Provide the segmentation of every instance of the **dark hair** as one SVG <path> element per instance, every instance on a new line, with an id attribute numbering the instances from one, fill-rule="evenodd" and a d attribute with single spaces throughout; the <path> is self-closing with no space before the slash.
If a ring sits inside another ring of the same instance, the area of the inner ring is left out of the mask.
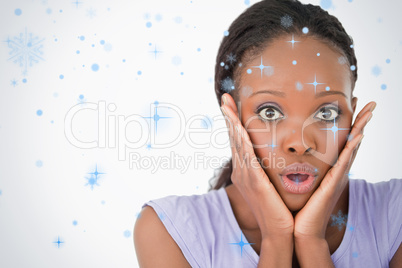
<path id="1" fill-rule="evenodd" d="M 257 56 L 261 54 L 264 50 L 274 39 L 286 34 L 306 35 L 322 41 L 326 43 L 345 57 L 345 63 L 348 63 L 351 68 L 352 92 L 357 78 L 357 62 L 354 51 L 352 38 L 346 32 L 339 20 L 320 7 L 309 4 L 303 4 L 296 0 L 264 0 L 251 6 L 247 9 L 231 24 L 222 41 L 217 54 L 215 69 L 215 91 L 219 105 L 222 105 L 221 98 L 224 93 L 229 93 L 236 101 L 238 96 L 241 74 L 244 67 Z M 214 176 L 211 180 L 215 179 L 214 185 L 210 184 L 210 190 L 225 187 L 231 184 L 232 162 L 230 158 Z"/>

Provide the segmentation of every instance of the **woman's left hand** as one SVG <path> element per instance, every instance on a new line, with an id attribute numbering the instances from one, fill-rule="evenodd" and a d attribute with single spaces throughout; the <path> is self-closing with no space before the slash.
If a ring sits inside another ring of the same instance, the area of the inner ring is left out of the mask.
<path id="1" fill-rule="evenodd" d="M 376 104 L 375 102 L 370 102 L 358 114 L 354 123 L 347 142 L 335 164 L 326 174 L 320 185 L 310 198 L 304 207 L 297 213 L 295 218 L 294 235 L 295 239 L 299 239 L 303 241 L 315 240 L 320 241 L 325 240 L 325 235 L 329 219 L 338 200 L 345 188 L 348 182 L 348 174 L 357 152 L 363 135 L 363 130 L 372 115 L 372 112 Z"/>

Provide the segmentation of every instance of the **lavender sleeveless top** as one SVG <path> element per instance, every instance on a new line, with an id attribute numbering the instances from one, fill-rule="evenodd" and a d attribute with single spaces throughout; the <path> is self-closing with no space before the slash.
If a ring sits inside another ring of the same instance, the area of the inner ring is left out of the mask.
<path id="1" fill-rule="evenodd" d="M 143 206 L 151 206 L 156 212 L 169 233 L 180 248 L 191 267 L 257 267 L 259 257 L 250 244 L 254 241 L 247 241 L 238 224 L 235 217 L 225 190 L 221 188 L 202 195 L 180 196 L 173 195 L 147 202 Z M 336 267 L 388 267 L 389 263 L 402 241 L 402 179 L 393 179 L 389 181 L 371 183 L 358 179 L 351 179 L 349 185 L 349 210 L 348 217 L 344 219 L 346 230 L 342 241 L 339 247 L 331 256 L 333 262 Z"/>

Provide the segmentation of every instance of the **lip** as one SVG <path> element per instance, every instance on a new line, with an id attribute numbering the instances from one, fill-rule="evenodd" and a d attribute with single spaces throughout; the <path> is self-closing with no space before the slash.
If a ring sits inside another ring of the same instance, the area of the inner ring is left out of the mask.
<path id="1" fill-rule="evenodd" d="M 312 190 L 315 183 L 317 177 L 317 173 L 318 169 L 308 163 L 297 163 L 297 162 L 288 166 L 284 169 L 280 175 L 282 185 L 287 192 L 295 194 L 303 194 L 308 192 Z M 287 176 L 290 174 L 297 174 L 308 175 L 308 178 L 301 182 L 292 180 Z"/>

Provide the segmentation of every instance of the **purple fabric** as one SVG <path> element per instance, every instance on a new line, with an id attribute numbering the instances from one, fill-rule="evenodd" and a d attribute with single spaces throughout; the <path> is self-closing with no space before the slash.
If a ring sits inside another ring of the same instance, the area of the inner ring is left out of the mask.
<path id="1" fill-rule="evenodd" d="M 147 202 L 142 207 L 148 205 L 153 207 L 169 233 L 178 245 L 189 263 L 193 267 L 257 267 L 259 257 L 253 249 L 243 234 L 234 216 L 226 191 L 222 188 L 202 195 L 182 196 L 169 196 Z M 349 185 L 349 211 L 346 226 L 346 232 L 338 249 L 333 253 L 331 257 L 336 267 L 388 267 L 389 263 L 402 241 L 402 179 L 393 179 L 389 181 L 371 183 L 358 179 L 351 179 Z M 245 243 L 242 247 L 241 240 Z"/>

